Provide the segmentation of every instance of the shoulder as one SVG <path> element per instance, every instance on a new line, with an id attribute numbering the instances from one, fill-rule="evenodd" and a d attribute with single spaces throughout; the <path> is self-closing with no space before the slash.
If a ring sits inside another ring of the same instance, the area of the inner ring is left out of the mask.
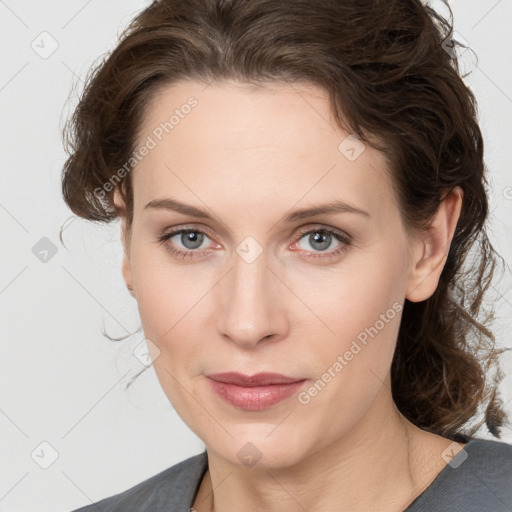
<path id="1" fill-rule="evenodd" d="M 73 512 L 152 512 L 179 510 L 188 511 L 199 484 L 207 468 L 207 455 L 205 451 L 176 464 L 132 487 L 122 492 L 73 511 Z"/>
<path id="2" fill-rule="evenodd" d="M 474 438 L 468 442 L 465 446 L 466 451 L 469 451 L 474 461 L 484 463 L 489 470 L 500 468 L 511 467 L 512 463 L 512 445 L 504 442 Z"/>
<path id="3" fill-rule="evenodd" d="M 512 445 L 498 441 L 473 438 L 452 458 L 447 460 L 448 464 L 439 474 L 425 491 L 407 508 L 407 512 L 433 512 L 445 510 L 471 512 L 510 512 L 512 508 Z"/>

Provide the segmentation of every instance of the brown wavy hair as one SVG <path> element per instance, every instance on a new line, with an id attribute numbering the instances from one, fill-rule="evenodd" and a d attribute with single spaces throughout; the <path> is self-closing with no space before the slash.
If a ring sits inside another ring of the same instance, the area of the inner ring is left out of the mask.
<path id="1" fill-rule="evenodd" d="M 317 85 L 327 91 L 335 123 L 386 155 L 404 223 L 409 231 L 426 229 L 443 198 L 457 185 L 464 190 L 462 211 L 436 292 L 426 301 L 414 303 L 406 299 L 391 370 L 393 399 L 402 414 L 420 428 L 457 441 L 467 441 L 485 422 L 489 431 L 498 439 L 504 422 L 509 423 L 497 390 L 502 377 L 498 356 L 506 349 L 497 350 L 489 325 L 494 311 L 482 301 L 498 264 L 503 261 L 493 248 L 486 234 L 488 207 L 486 168 L 483 159 L 483 139 L 478 124 L 475 97 L 461 79 L 460 66 L 452 51 L 452 13 L 446 18 L 418 0 L 157 0 L 138 14 L 122 34 L 116 48 L 102 57 L 89 72 L 79 102 L 63 133 L 68 155 L 62 174 L 62 192 L 66 203 L 75 214 L 91 221 L 108 222 L 122 216 L 126 219 L 125 243 L 129 243 L 134 204 L 130 173 L 117 184 L 125 205 L 121 211 L 113 202 L 113 190 L 97 194 L 131 156 L 146 107 L 157 91 L 182 79 L 213 81 L 229 79 L 255 85 L 303 82 Z M 483 411 L 483 420 L 470 428 L 467 424 Z"/>

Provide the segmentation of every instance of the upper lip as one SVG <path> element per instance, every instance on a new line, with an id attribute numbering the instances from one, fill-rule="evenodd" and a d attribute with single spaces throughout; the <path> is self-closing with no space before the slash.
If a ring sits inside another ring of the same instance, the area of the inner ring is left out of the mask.
<path id="1" fill-rule="evenodd" d="M 207 375 L 208 378 L 220 382 L 242 386 L 249 387 L 271 385 L 292 383 L 301 381 L 306 379 L 299 379 L 285 376 L 281 374 L 268 372 L 260 373 L 250 376 L 235 372 L 228 372 L 224 373 L 219 373 Z"/>

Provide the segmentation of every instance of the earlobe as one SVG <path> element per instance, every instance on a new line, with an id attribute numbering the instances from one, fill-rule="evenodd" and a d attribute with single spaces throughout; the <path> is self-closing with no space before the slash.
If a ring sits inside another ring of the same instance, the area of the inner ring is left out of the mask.
<path id="1" fill-rule="evenodd" d="M 123 248 L 122 273 L 127 288 L 132 296 L 135 297 L 135 291 L 132 283 L 132 279 L 131 266 L 129 254 L 129 247 L 126 246 L 126 220 L 124 216 L 120 214 L 121 230 L 121 240 Z M 124 203 L 117 187 L 114 192 L 114 203 L 121 211 L 124 210 Z"/>
<path id="2" fill-rule="evenodd" d="M 131 263 L 129 255 L 129 252 L 125 249 L 123 254 L 122 267 L 121 271 L 126 285 L 129 292 L 135 299 L 136 297 L 135 290 L 133 284 L 132 276 Z M 124 246 L 124 230 L 123 232 L 123 248 Z"/>
<path id="3" fill-rule="evenodd" d="M 136 297 L 134 288 L 132 282 L 132 277 L 130 261 L 125 251 L 123 256 L 122 267 L 122 274 L 127 288 L 132 296 Z"/>
<path id="4" fill-rule="evenodd" d="M 413 243 L 413 258 L 412 267 L 409 277 L 406 298 L 412 302 L 421 302 L 432 296 L 437 288 L 440 277 L 446 261 L 462 207 L 463 192 L 461 188 L 457 186 L 451 192 L 441 203 L 428 229 L 419 235 Z"/>

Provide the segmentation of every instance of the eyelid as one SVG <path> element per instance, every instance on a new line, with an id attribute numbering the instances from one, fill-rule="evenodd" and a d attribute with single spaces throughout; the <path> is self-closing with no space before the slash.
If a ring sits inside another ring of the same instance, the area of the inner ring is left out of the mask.
<path id="1" fill-rule="evenodd" d="M 316 229 L 316 230 L 330 232 L 337 234 L 348 242 L 352 242 L 352 237 L 342 230 L 329 226 L 321 224 L 311 224 L 298 229 L 297 233 L 293 239 L 293 243 L 301 239 L 305 235 Z M 193 231 L 202 233 L 206 235 L 213 241 L 214 237 L 206 226 L 183 225 L 172 228 L 168 231 L 164 230 L 162 234 L 158 239 L 166 237 L 169 235 L 174 236 L 183 231 Z"/>
<path id="2" fill-rule="evenodd" d="M 304 235 L 316 230 L 319 231 L 323 231 L 331 233 L 336 234 L 348 242 L 352 242 L 352 237 L 345 232 L 337 228 L 321 224 L 313 224 L 299 229 L 295 238 L 295 241 L 300 240 Z"/>

